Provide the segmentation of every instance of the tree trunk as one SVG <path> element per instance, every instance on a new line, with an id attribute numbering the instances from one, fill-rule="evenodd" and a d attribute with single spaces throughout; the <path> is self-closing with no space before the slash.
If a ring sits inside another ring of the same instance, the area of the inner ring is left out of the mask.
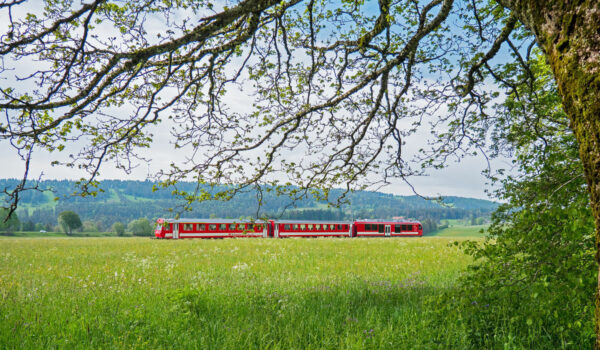
<path id="1" fill-rule="evenodd" d="M 554 73 L 563 102 L 563 106 L 571 121 L 570 125 L 579 143 L 579 151 L 588 185 L 592 212 L 595 218 L 596 234 L 596 260 L 600 265 L 600 0 L 577 1 L 557 0 L 546 1 L 532 0 L 516 1 L 507 1 L 507 6 L 514 10 L 521 21 L 534 32 L 538 42 L 545 52 Z M 600 348 L 600 273 L 599 275 L 595 306 L 596 349 Z"/>

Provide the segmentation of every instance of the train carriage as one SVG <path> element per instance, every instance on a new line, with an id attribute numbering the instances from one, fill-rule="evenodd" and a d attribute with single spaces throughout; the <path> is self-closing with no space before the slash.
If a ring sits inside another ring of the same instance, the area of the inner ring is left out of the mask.
<path id="1" fill-rule="evenodd" d="M 353 236 L 360 237 L 387 237 L 410 236 L 422 236 L 423 232 L 422 225 L 418 222 L 381 221 L 355 221 L 353 225 Z"/>
<path id="2" fill-rule="evenodd" d="M 352 237 L 352 222 L 344 221 L 321 221 L 299 220 L 286 220 L 284 221 L 278 221 L 274 222 L 274 237 Z"/>
<path id="3" fill-rule="evenodd" d="M 274 237 L 278 238 L 293 237 L 386 237 L 423 236 L 422 225 L 418 222 L 371 220 L 349 221 L 286 220 L 280 221 L 247 221 L 231 219 L 158 219 L 155 234 L 156 238 L 167 239 L 198 238 L 256 237 Z"/>
<path id="4" fill-rule="evenodd" d="M 155 234 L 155 238 L 171 239 L 194 238 L 216 238 L 239 237 L 269 237 L 271 223 L 264 221 L 257 221 L 253 222 L 230 219 L 158 219 Z"/>

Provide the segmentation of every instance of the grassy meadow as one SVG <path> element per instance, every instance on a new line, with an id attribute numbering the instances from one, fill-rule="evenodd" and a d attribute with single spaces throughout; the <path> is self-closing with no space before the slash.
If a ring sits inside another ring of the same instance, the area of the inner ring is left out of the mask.
<path id="1" fill-rule="evenodd" d="M 483 238 L 485 236 L 483 231 L 487 229 L 488 225 L 481 225 L 465 226 L 459 225 L 461 226 L 453 226 L 442 229 L 437 231 L 433 233 L 434 236 L 441 237 L 459 237 L 474 238 L 479 237 Z"/>
<path id="2" fill-rule="evenodd" d="M 461 333 L 451 319 L 442 329 L 432 329 L 427 322 L 430 309 L 427 298 L 449 288 L 470 260 L 458 250 L 448 245 L 454 239 L 433 237 L 397 239 L 243 239 L 163 241 L 144 238 L 19 238 L 3 237 L 0 241 L 0 348 L 186 348 L 219 349 L 259 348 L 292 349 L 323 348 L 337 349 L 445 347 L 444 336 L 456 343 L 452 335 Z"/>

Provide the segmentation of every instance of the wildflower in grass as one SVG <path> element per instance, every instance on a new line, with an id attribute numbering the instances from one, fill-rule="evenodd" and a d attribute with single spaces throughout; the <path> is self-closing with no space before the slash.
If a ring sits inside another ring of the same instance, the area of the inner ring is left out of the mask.
<path id="1" fill-rule="evenodd" d="M 354 317 L 349 317 L 347 318 L 346 319 L 346 323 L 354 323 L 358 322 L 358 319 Z"/>
<path id="2" fill-rule="evenodd" d="M 232 269 L 235 270 L 243 270 L 248 268 L 248 265 L 245 263 L 241 263 L 243 264 L 238 264 L 233 266 Z"/>
<path id="3" fill-rule="evenodd" d="M 374 329 L 369 329 L 368 331 L 366 330 L 363 331 L 363 334 L 368 338 L 373 337 L 374 335 Z"/>

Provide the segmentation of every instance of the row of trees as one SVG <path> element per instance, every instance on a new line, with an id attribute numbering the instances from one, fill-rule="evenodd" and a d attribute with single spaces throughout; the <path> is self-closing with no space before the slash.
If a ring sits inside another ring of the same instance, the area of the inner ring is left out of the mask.
<path id="1" fill-rule="evenodd" d="M 126 232 L 137 236 L 151 236 L 154 228 L 151 222 L 146 218 L 141 218 L 131 221 L 126 225 L 120 222 L 115 222 L 104 231 L 98 223 L 91 221 L 82 221 L 79 215 L 73 211 L 63 211 L 58 215 L 57 220 L 58 225 L 54 225 L 48 224 L 44 225 L 39 223 L 35 224 L 31 221 L 21 222 L 16 214 L 13 214 L 7 222 L 0 222 L 0 232 L 11 233 L 18 231 L 61 231 L 68 235 L 73 235 L 75 231 L 84 232 L 100 232 L 102 231 L 113 232 L 122 237 Z"/>
<path id="2" fill-rule="evenodd" d="M 150 236 L 153 231 L 153 227 L 150 221 L 146 218 L 141 218 L 131 221 L 126 225 L 120 221 L 116 221 L 110 226 L 106 226 L 100 221 L 82 221 L 79 215 L 73 211 L 63 211 L 58 216 L 58 226 L 54 226 L 50 224 L 33 223 L 32 221 L 20 222 L 16 214 L 12 216 L 8 222 L 0 224 L 0 231 L 8 232 L 21 231 L 61 231 L 71 236 L 74 231 L 89 232 L 100 232 L 104 231 L 116 233 L 119 236 L 123 236 L 127 232 L 137 236 Z M 327 220 L 346 220 L 348 215 L 339 210 L 317 209 L 310 209 L 298 211 L 290 211 L 283 216 L 284 219 L 304 219 Z M 435 232 L 439 227 L 439 221 L 434 218 L 426 217 L 420 220 L 425 234 L 429 234 Z M 210 217 L 216 217 L 214 214 Z"/>
<path id="3" fill-rule="evenodd" d="M 147 218 L 140 218 L 130 222 L 127 226 L 120 222 L 114 222 L 110 228 L 111 232 L 115 233 L 119 236 L 124 236 L 126 231 L 136 236 L 151 236 L 153 232 L 153 226 Z M 72 211 L 64 211 L 59 214 L 58 218 L 58 222 L 63 232 L 64 232 L 68 235 L 72 235 L 73 230 L 82 229 L 84 225 L 81 221 L 78 214 Z"/>
<path id="4" fill-rule="evenodd" d="M 28 204 L 28 208 L 16 211 L 22 222 L 28 222 L 54 225 L 59 213 L 65 211 L 76 211 L 84 222 L 94 222 L 99 227 L 95 230 L 107 230 L 114 221 L 129 222 L 140 217 L 163 217 L 171 214 L 167 211 L 167 207 L 176 207 L 178 203 L 174 198 L 164 198 L 162 191 L 152 192 L 152 182 L 144 181 L 124 181 L 110 180 L 101 182 L 105 191 L 94 197 L 79 198 L 70 196 L 76 189 L 76 181 L 64 181 L 49 180 L 36 182 L 43 188 L 52 188 L 54 192 L 29 191 L 38 195 L 40 201 L 34 201 L 28 196 L 21 201 Z M 349 203 L 343 204 L 338 208 L 325 208 L 316 199 L 301 201 L 292 206 L 289 199 L 278 198 L 274 195 L 268 195 L 262 199 L 270 204 L 262 208 L 264 213 L 268 213 L 272 216 L 293 219 L 313 218 L 318 219 L 386 218 L 401 216 L 420 219 L 430 218 L 438 221 L 444 219 L 462 219 L 474 217 L 488 217 L 497 204 L 493 202 L 468 198 L 452 197 L 443 198 L 446 206 L 414 196 L 397 196 L 377 192 L 360 191 L 348 194 Z M 213 201 L 192 205 L 193 212 L 182 214 L 197 217 L 208 217 L 212 214 L 221 217 L 255 216 L 257 211 L 256 199 L 257 191 L 251 191 L 229 202 Z M 0 189 L 12 185 L 18 180 L 0 179 Z M 187 189 L 192 183 L 186 183 L 181 186 Z M 333 197 L 341 190 L 332 190 Z M 93 230 L 93 227 L 84 227 L 84 230 Z M 55 202 L 54 197 L 60 198 Z"/>

